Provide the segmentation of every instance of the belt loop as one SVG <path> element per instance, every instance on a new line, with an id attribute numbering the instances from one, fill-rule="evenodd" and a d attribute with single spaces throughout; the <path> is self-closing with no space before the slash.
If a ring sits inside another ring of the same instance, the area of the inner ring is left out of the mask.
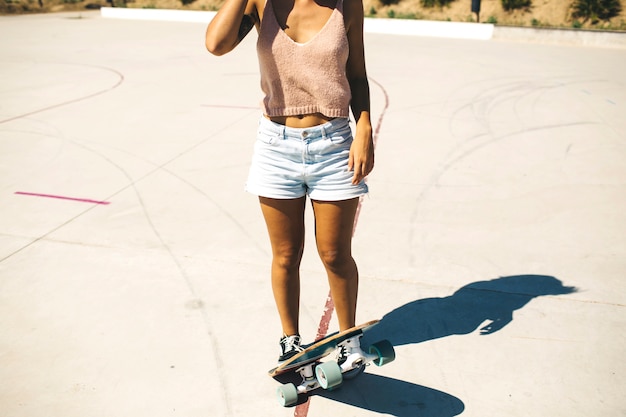
<path id="1" fill-rule="evenodd" d="M 324 140 L 328 139 L 327 136 L 326 128 L 326 124 L 322 125 L 321 128 L 322 136 Z"/>
<path id="2" fill-rule="evenodd" d="M 277 136 L 282 140 L 285 140 L 286 138 L 286 133 L 285 135 L 286 127 L 283 125 L 278 125 L 280 126 L 279 129 Z"/>

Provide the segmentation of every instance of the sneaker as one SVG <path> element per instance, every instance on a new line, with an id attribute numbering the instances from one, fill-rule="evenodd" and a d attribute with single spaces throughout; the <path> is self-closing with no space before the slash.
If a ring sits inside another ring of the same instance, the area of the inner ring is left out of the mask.
<path id="1" fill-rule="evenodd" d="M 341 366 L 344 362 L 345 363 L 347 359 L 351 354 L 360 350 L 360 337 L 353 337 L 355 338 L 348 339 L 342 343 L 338 346 L 336 362 Z"/>
<path id="2" fill-rule="evenodd" d="M 278 360 L 279 364 L 286 361 L 300 352 L 301 352 L 305 349 L 301 345 L 301 339 L 299 335 L 293 335 L 291 336 L 284 336 L 280 341 L 281 354 Z"/>
<path id="3" fill-rule="evenodd" d="M 347 380 L 352 379 L 364 372 L 365 368 L 363 361 L 363 357 L 353 358 L 351 363 L 344 369 L 343 366 L 347 361 L 349 356 L 355 353 L 362 352 L 360 346 L 360 336 L 347 340 L 338 347 L 337 354 L 337 363 L 342 369 L 343 378 Z"/>

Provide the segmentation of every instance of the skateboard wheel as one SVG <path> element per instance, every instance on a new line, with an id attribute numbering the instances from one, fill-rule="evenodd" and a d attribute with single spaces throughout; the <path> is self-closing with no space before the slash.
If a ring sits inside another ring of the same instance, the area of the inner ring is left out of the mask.
<path id="1" fill-rule="evenodd" d="M 320 385 L 323 389 L 331 390 L 337 387 L 342 383 L 343 379 L 341 369 L 337 363 L 331 361 L 329 362 L 321 363 L 315 369 L 317 380 Z"/>
<path id="2" fill-rule="evenodd" d="M 379 357 L 372 362 L 377 366 L 382 366 L 391 362 L 395 359 L 395 351 L 393 345 L 387 340 L 383 340 L 372 344 L 369 348 L 369 352 Z"/>
<path id="3" fill-rule="evenodd" d="M 294 384 L 288 383 L 290 384 L 285 384 L 277 388 L 277 396 L 279 401 L 282 406 L 286 407 L 297 404 L 298 398 L 298 394 L 297 389 Z"/>

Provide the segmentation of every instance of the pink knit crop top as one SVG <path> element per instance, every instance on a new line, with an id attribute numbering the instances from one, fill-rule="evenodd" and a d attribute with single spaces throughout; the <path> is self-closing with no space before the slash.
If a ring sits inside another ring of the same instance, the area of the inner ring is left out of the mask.
<path id="1" fill-rule="evenodd" d="M 267 0 L 257 42 L 257 49 L 261 78 L 261 88 L 265 95 L 261 105 L 266 116 L 293 116 L 306 114 L 319 113 L 332 118 L 348 118 L 351 93 L 346 73 L 346 65 L 349 52 L 349 48 L 343 15 L 343 0 L 337 0 L 337 4 L 325 26 L 312 39 L 305 43 L 298 43 L 292 40 L 278 24 L 271 1 Z"/>

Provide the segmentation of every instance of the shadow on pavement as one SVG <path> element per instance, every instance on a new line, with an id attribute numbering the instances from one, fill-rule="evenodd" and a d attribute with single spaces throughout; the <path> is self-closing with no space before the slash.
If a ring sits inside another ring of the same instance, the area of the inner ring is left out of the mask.
<path id="1" fill-rule="evenodd" d="M 450 296 L 441 298 L 432 298 L 417 300 L 399 307 L 384 316 L 380 322 L 364 336 L 364 345 L 382 339 L 389 339 L 394 346 L 418 343 L 452 335 L 470 334 L 482 325 L 480 329 L 481 336 L 494 333 L 506 326 L 513 320 L 513 312 L 520 309 L 533 299 L 540 296 L 569 294 L 578 291 L 575 287 L 564 286 L 561 281 L 552 276 L 540 275 L 517 275 L 472 283 L 463 287 Z"/>
<path id="2" fill-rule="evenodd" d="M 535 297 L 568 294 L 578 291 L 575 287 L 564 286 L 561 281 L 552 276 L 540 275 L 516 275 L 472 283 L 462 287 L 449 297 L 420 299 L 399 307 L 384 316 L 377 326 L 366 332 L 362 343 L 366 346 L 378 340 L 387 339 L 395 346 L 419 343 L 452 335 L 470 334 L 480 327 L 480 335 L 488 335 L 496 332 L 512 322 L 514 311 L 522 308 Z M 434 389 L 382 376 L 373 375 L 366 372 L 355 381 L 344 384 L 340 390 L 330 392 L 321 390 L 315 391 L 317 395 L 357 407 L 400 417 L 410 416 L 447 417 L 459 415 L 464 411 L 464 403 L 454 396 Z"/>
<path id="3" fill-rule="evenodd" d="M 323 397 L 364 409 L 370 410 L 386 415 L 391 415 L 399 417 L 450 417 L 460 415 L 464 410 L 464 404 L 460 399 L 440 391 L 411 383 L 387 377 L 370 374 L 365 372 L 357 380 L 346 383 L 337 391 L 316 390 L 314 395 Z"/>

